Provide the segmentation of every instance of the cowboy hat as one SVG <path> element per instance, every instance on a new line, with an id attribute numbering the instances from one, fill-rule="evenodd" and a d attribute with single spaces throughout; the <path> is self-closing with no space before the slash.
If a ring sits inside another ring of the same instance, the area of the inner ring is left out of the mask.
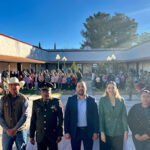
<path id="1" fill-rule="evenodd" d="M 14 77 L 11 77 L 8 83 L 8 85 L 11 84 L 18 84 L 20 87 L 21 89 L 24 85 L 25 83 L 26 82 L 22 81 L 19 82 L 18 78 Z"/>

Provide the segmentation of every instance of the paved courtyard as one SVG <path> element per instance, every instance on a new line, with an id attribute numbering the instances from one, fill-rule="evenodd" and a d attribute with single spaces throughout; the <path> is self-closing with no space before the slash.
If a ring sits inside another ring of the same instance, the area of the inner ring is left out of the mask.
<path id="1" fill-rule="evenodd" d="M 133 96 L 133 100 L 131 101 L 126 100 L 128 99 L 128 96 L 126 95 L 121 95 L 125 98 L 126 102 L 127 111 L 129 111 L 130 108 L 135 104 L 140 102 L 138 97 L 135 95 Z M 32 105 L 32 101 L 40 97 L 40 96 L 35 95 L 29 96 L 31 95 L 28 95 L 29 99 L 29 114 L 27 124 L 28 129 L 29 131 L 29 127 L 31 115 Z M 59 150 L 71 150 L 70 143 L 70 141 L 68 140 L 66 140 L 63 138 L 59 145 Z M 129 147 L 129 149 L 127 150 L 135 150 L 134 145 L 132 141 L 131 134 L 131 132 L 129 132 L 129 137 L 127 142 Z M 62 101 L 64 107 L 64 109 L 68 98 L 70 95 L 61 95 L 60 98 Z M 94 145 L 93 150 L 99 150 L 99 145 L 98 141 L 99 140 L 95 141 Z M 2 129 L 0 126 L 0 150 L 2 150 L 1 137 L 2 133 Z M 97 104 L 98 104 L 99 100 L 101 96 L 102 95 L 95 95 Z M 92 94 L 92 92 L 91 88 L 89 88 L 88 93 L 91 94 Z M 87 86 L 90 87 L 90 85 Z M 14 148 L 15 150 L 15 145 Z"/>

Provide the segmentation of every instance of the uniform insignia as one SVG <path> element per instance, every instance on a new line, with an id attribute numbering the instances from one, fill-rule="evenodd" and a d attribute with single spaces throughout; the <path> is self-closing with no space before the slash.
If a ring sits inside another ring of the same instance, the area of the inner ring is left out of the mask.
<path id="1" fill-rule="evenodd" d="M 51 109 L 56 111 L 57 109 L 55 105 L 53 105 L 50 107 Z"/>
<path id="2" fill-rule="evenodd" d="M 6 102 L 5 105 L 8 106 L 8 102 Z"/>
<path id="3" fill-rule="evenodd" d="M 38 111 L 36 112 L 40 112 L 40 108 L 35 109 Z"/>

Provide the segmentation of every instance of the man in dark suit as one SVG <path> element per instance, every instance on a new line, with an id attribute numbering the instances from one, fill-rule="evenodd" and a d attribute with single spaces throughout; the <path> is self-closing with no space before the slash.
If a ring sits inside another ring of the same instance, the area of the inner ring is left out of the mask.
<path id="1" fill-rule="evenodd" d="M 52 98 L 51 91 L 52 85 L 49 83 L 45 83 L 44 87 L 41 90 L 41 92 L 42 98 L 34 101 L 33 104 L 31 121 L 30 126 L 30 140 L 31 144 L 34 144 L 35 143 L 34 138 L 36 132 L 36 138 L 38 150 L 47 150 L 48 147 L 49 149 L 50 150 L 58 150 L 58 142 L 60 142 L 63 134 L 63 127 L 62 129 L 63 121 L 63 116 L 62 105 L 60 100 L 56 98 Z"/>
<path id="2" fill-rule="evenodd" d="M 87 95 L 86 93 L 87 89 L 86 85 L 84 81 L 80 81 L 77 83 L 76 90 L 77 94 L 73 96 L 68 98 L 68 100 L 65 111 L 64 125 L 65 133 L 65 138 L 67 139 L 71 139 L 71 142 L 72 150 L 80 150 L 81 146 L 81 141 L 83 141 L 84 149 L 85 150 L 92 150 L 93 144 L 93 140 L 96 140 L 98 136 L 99 129 L 98 112 L 97 105 L 95 102 L 95 98 L 92 97 Z"/>

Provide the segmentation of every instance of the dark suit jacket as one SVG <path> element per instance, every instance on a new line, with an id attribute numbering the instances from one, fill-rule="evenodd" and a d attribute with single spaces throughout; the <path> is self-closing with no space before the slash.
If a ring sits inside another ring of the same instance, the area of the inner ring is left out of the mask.
<path id="1" fill-rule="evenodd" d="M 78 114 L 77 105 L 77 95 L 75 95 L 73 96 L 68 98 L 68 103 L 67 101 L 65 112 L 64 125 L 65 133 L 69 133 L 73 139 L 74 137 L 75 139 L 77 128 L 78 115 L 77 112 Z M 95 101 L 95 98 L 91 97 L 92 96 L 87 96 L 86 101 L 87 99 L 87 123 L 88 135 L 91 136 L 94 134 L 92 133 L 97 133 L 99 132 L 99 128 L 98 113 L 97 105 Z"/>

